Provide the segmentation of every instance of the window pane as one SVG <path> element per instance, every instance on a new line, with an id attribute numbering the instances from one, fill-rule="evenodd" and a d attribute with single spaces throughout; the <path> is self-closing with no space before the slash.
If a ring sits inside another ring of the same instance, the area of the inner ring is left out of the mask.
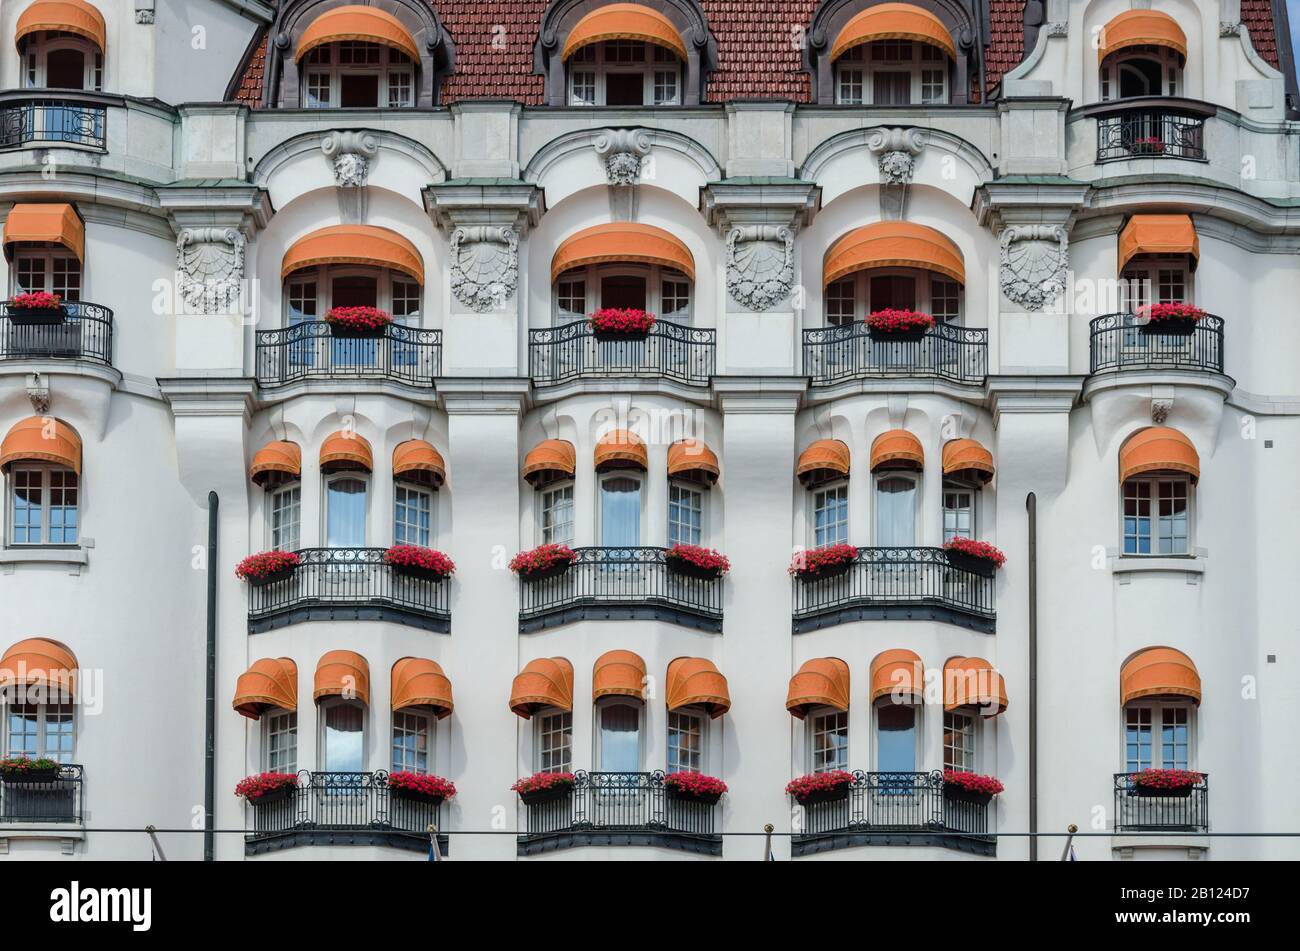
<path id="1" fill-rule="evenodd" d="M 329 705 L 325 710 L 324 767 L 326 771 L 345 772 L 360 772 L 363 768 L 363 711 L 360 706 L 350 703 Z"/>
<path id="2" fill-rule="evenodd" d="M 640 712 L 638 708 L 627 704 L 609 704 L 600 709 L 600 736 L 601 770 L 608 772 L 635 772 L 639 770 L 639 726 Z"/>
<path id="3" fill-rule="evenodd" d="M 853 277 L 833 283 L 827 287 L 825 304 L 826 308 L 827 322 L 832 325 L 844 325 L 853 323 L 856 307 L 855 295 L 856 285 Z"/>
<path id="4" fill-rule="evenodd" d="M 812 750 L 812 771 L 816 773 L 848 768 L 848 717 L 846 712 L 818 716 L 813 719 Z"/>
<path id="5" fill-rule="evenodd" d="M 877 512 L 876 545 L 884 547 L 909 547 L 915 544 L 915 505 L 916 483 L 910 479 L 898 477 L 888 477 L 877 480 L 876 504 Z"/>
<path id="6" fill-rule="evenodd" d="M 49 488 L 48 531 L 48 543 L 53 544 L 75 544 L 77 540 L 77 520 L 78 476 L 72 470 L 52 469 L 47 472 Z"/>
<path id="7" fill-rule="evenodd" d="M 969 538 L 974 538 L 974 490 L 952 486 L 945 486 L 943 496 L 943 539 L 945 543 L 954 537 Z"/>
<path id="8" fill-rule="evenodd" d="M 877 769 L 882 772 L 916 772 L 916 732 L 915 710 L 912 706 L 887 703 L 876 708 L 877 738 Z"/>
<path id="9" fill-rule="evenodd" d="M 1126 772 L 1137 772 L 1151 767 L 1152 735 L 1152 709 L 1148 707 L 1130 707 L 1125 709 L 1126 729 Z"/>
<path id="10" fill-rule="evenodd" d="M 328 547 L 361 547 L 365 546 L 366 483 L 357 479 L 337 479 L 329 483 L 327 491 L 327 520 L 326 543 Z"/>
<path id="11" fill-rule="evenodd" d="M 640 480 L 628 477 L 605 478 L 601 483 L 601 545 L 609 547 L 637 547 L 640 543 L 639 533 L 640 517 Z"/>
<path id="12" fill-rule="evenodd" d="M 25 755 L 33 757 L 40 755 L 39 744 L 39 706 L 34 704 L 10 704 L 8 710 L 8 741 L 7 745 L 8 755 Z"/>
<path id="13" fill-rule="evenodd" d="M 958 713 L 944 713 L 944 768 L 962 772 L 973 772 L 975 768 L 975 721 L 973 717 Z"/>
<path id="14" fill-rule="evenodd" d="M 848 540 L 848 503 L 847 486 L 842 485 L 814 492 L 814 548 L 834 544 L 846 544 Z"/>
<path id="15" fill-rule="evenodd" d="M 288 712 L 267 717 L 267 769 L 272 772 L 293 773 L 297 770 L 296 755 L 297 746 L 296 742 L 297 716 L 296 712 Z"/>
<path id="16" fill-rule="evenodd" d="M 542 492 L 541 517 L 542 543 L 569 544 L 573 540 L 573 486 L 567 485 Z"/>
<path id="17" fill-rule="evenodd" d="M 702 523 L 703 491 L 672 483 L 669 487 L 668 526 L 668 547 L 678 544 L 700 545 L 702 541 Z"/>
<path id="18" fill-rule="evenodd" d="M 394 543 L 430 547 L 432 496 L 429 492 L 398 484 L 394 488 L 395 511 L 394 516 Z"/>
<path id="19" fill-rule="evenodd" d="M 1188 718 L 1189 712 L 1186 707 L 1166 707 L 1161 710 L 1162 762 L 1165 769 L 1189 769 L 1189 735 Z"/>
<path id="20" fill-rule="evenodd" d="M 571 713 L 566 712 L 542 716 L 539 720 L 538 729 L 538 770 L 544 772 L 569 772 L 572 766 L 571 753 L 572 719 Z"/>
<path id="21" fill-rule="evenodd" d="M 685 772 L 700 773 L 702 768 L 703 719 L 699 715 L 670 711 L 668 717 L 668 743 L 667 772 Z"/>
<path id="22" fill-rule="evenodd" d="M 271 507 L 272 550 L 295 551 L 300 547 L 300 528 L 301 490 L 300 486 L 290 486 L 272 494 Z"/>
<path id="23" fill-rule="evenodd" d="M 11 474 L 12 496 L 12 524 L 11 537 L 14 544 L 38 544 L 42 543 L 43 489 L 44 471 L 39 469 L 14 469 Z"/>
<path id="24" fill-rule="evenodd" d="M 393 713 L 392 730 L 392 770 L 397 771 L 406 771 L 424 774 L 429 772 L 430 720 L 426 715 L 401 711 Z"/>

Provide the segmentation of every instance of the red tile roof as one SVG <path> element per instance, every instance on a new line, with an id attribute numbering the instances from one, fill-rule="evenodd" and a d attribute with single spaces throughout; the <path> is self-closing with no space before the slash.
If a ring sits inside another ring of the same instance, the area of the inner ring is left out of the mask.
<path id="1" fill-rule="evenodd" d="M 1248 28 L 1254 47 L 1264 60 L 1275 68 L 1279 67 L 1277 40 L 1273 20 L 1271 0 L 1241 0 L 1241 20 Z"/>
<path id="2" fill-rule="evenodd" d="M 708 79 L 706 101 L 723 102 L 731 99 L 768 98 L 808 102 L 810 98 L 810 77 L 802 71 L 802 40 L 819 0 L 785 0 L 775 3 L 764 3 L 753 0 L 699 0 L 717 42 L 719 63 Z"/>
<path id="3" fill-rule="evenodd" d="M 990 31 L 985 53 L 985 69 L 987 89 L 992 90 L 1001 80 L 1002 76 L 1021 62 L 1024 54 L 1024 33 L 1023 28 L 1025 0 L 990 0 Z"/>
<path id="4" fill-rule="evenodd" d="M 526 105 L 544 104 L 544 77 L 533 72 L 533 50 L 542 16 L 548 5 L 547 0 L 469 0 L 465 2 L 440 0 L 435 6 L 455 47 L 455 73 L 445 79 L 440 102 L 447 103 L 467 99 L 514 99 Z"/>
<path id="5" fill-rule="evenodd" d="M 263 30 L 260 40 L 253 49 L 246 63 L 233 97 L 234 101 L 256 108 L 261 101 L 264 79 L 269 30 Z"/>

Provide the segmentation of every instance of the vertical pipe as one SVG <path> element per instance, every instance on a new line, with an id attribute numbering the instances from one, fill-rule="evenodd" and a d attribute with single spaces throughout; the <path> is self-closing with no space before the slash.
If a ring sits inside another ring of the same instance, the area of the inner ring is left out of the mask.
<path id="1" fill-rule="evenodd" d="M 1037 696 L 1038 692 L 1037 673 L 1037 548 L 1036 495 L 1032 492 L 1027 495 L 1026 504 L 1028 519 L 1028 636 L 1029 704 L 1029 744 L 1028 757 L 1029 779 L 1029 860 L 1035 863 L 1038 859 L 1038 844 L 1036 836 L 1038 829 L 1038 774 L 1037 767 L 1038 751 Z"/>
<path id="2" fill-rule="evenodd" d="M 209 491 L 208 498 L 207 580 L 206 605 L 206 652 L 205 739 L 204 816 L 204 861 L 214 861 L 215 748 L 216 633 L 217 559 L 219 497 L 215 491 Z"/>

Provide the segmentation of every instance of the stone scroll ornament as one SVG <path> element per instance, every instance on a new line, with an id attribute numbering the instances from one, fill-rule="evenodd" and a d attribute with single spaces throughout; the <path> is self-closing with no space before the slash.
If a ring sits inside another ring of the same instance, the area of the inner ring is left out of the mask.
<path id="1" fill-rule="evenodd" d="M 726 278 L 728 292 L 736 302 L 755 311 L 765 311 L 790 295 L 794 284 L 793 252 L 794 236 L 791 228 L 777 225 L 737 226 L 726 235 Z"/>
<path id="2" fill-rule="evenodd" d="M 1040 310 L 1057 299 L 1065 292 L 1068 267 L 1068 240 L 1064 227 L 1049 225 L 1008 226 L 1002 233 L 1000 241 L 1001 249 L 1000 282 L 1002 292 L 1007 298 L 1032 310 Z"/>
<path id="3" fill-rule="evenodd" d="M 334 175 L 337 186 L 359 188 L 366 186 L 369 170 L 369 163 L 378 155 L 378 143 L 374 135 L 365 132 L 351 131 L 334 131 L 325 136 L 321 143 L 321 148 L 326 158 L 332 161 Z"/>
<path id="4" fill-rule="evenodd" d="M 892 128 L 875 130 L 868 135 L 866 144 L 869 150 L 877 157 L 882 185 L 908 185 L 912 181 L 916 157 L 920 155 L 924 145 L 924 137 L 918 129 Z"/>
<path id="5" fill-rule="evenodd" d="M 509 227 L 475 226 L 458 228 L 453 232 L 450 242 L 450 275 L 452 292 L 461 303 L 479 313 L 487 312 L 500 305 L 514 294 L 517 282 L 518 264 L 518 233 Z"/>
<path id="6" fill-rule="evenodd" d="M 606 130 L 592 142 L 597 156 L 603 160 L 609 186 L 635 186 L 640 179 L 643 161 L 650 153 L 652 143 L 649 135 L 643 130 L 627 129 Z"/>
<path id="7" fill-rule="evenodd" d="M 179 276 L 179 293 L 186 304 L 208 314 L 230 313 L 239 301 L 244 273 L 245 237 L 235 228 L 207 227 L 182 229 L 177 239 L 177 268 Z"/>

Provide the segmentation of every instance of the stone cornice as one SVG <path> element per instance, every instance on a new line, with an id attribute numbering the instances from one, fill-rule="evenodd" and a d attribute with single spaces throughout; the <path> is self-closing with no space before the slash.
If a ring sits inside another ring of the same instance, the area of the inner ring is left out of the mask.
<path id="1" fill-rule="evenodd" d="M 1192 387 L 1213 391 L 1226 401 L 1235 388 L 1235 381 L 1226 375 L 1213 372 L 1190 370 L 1124 370 L 1094 374 L 1086 378 L 1080 397 L 1081 402 L 1087 402 L 1099 393 L 1117 389 L 1138 389 L 1149 390 L 1153 387 Z"/>
<path id="2" fill-rule="evenodd" d="M 1003 412 L 1018 413 L 1068 413 L 1078 401 L 1086 379 L 1084 375 L 998 375 L 988 377 L 986 385 L 995 427 Z"/>
<path id="3" fill-rule="evenodd" d="M 245 424 L 250 421 L 255 406 L 256 382 L 251 378 L 225 377 L 184 377 L 180 378 L 159 378 L 158 383 L 163 395 L 170 405 L 175 417 L 207 417 L 242 416 Z"/>
<path id="4" fill-rule="evenodd" d="M 157 193 L 160 206 L 165 209 L 176 231 L 192 227 L 235 227 L 249 237 L 266 226 L 273 212 L 268 191 L 252 184 L 222 184 L 210 185 L 194 184 L 172 185 L 158 188 Z"/>
<path id="5" fill-rule="evenodd" d="M 468 225 L 485 225 L 513 228 L 521 234 L 538 223 L 545 210 L 545 191 L 536 185 L 516 180 L 483 180 L 450 180 L 427 186 L 423 191 L 425 209 L 446 232 Z"/>
<path id="6" fill-rule="evenodd" d="M 786 182 L 760 180 L 753 182 L 730 182 L 726 180 L 708 183 L 700 188 L 699 207 L 709 224 L 725 234 L 730 228 L 742 225 L 765 224 L 799 227 L 808 225 L 821 206 L 821 186 L 816 183 L 797 180 Z"/>
<path id="7" fill-rule="evenodd" d="M 520 415 L 530 407 L 530 395 L 531 381 L 525 377 L 452 377 L 439 379 L 437 384 L 439 396 L 445 410 L 450 415 Z"/>
<path id="8" fill-rule="evenodd" d="M 806 377 L 729 376 L 725 377 L 715 377 L 712 384 L 719 408 L 723 413 L 748 414 L 794 414 L 801 406 L 808 386 Z"/>

